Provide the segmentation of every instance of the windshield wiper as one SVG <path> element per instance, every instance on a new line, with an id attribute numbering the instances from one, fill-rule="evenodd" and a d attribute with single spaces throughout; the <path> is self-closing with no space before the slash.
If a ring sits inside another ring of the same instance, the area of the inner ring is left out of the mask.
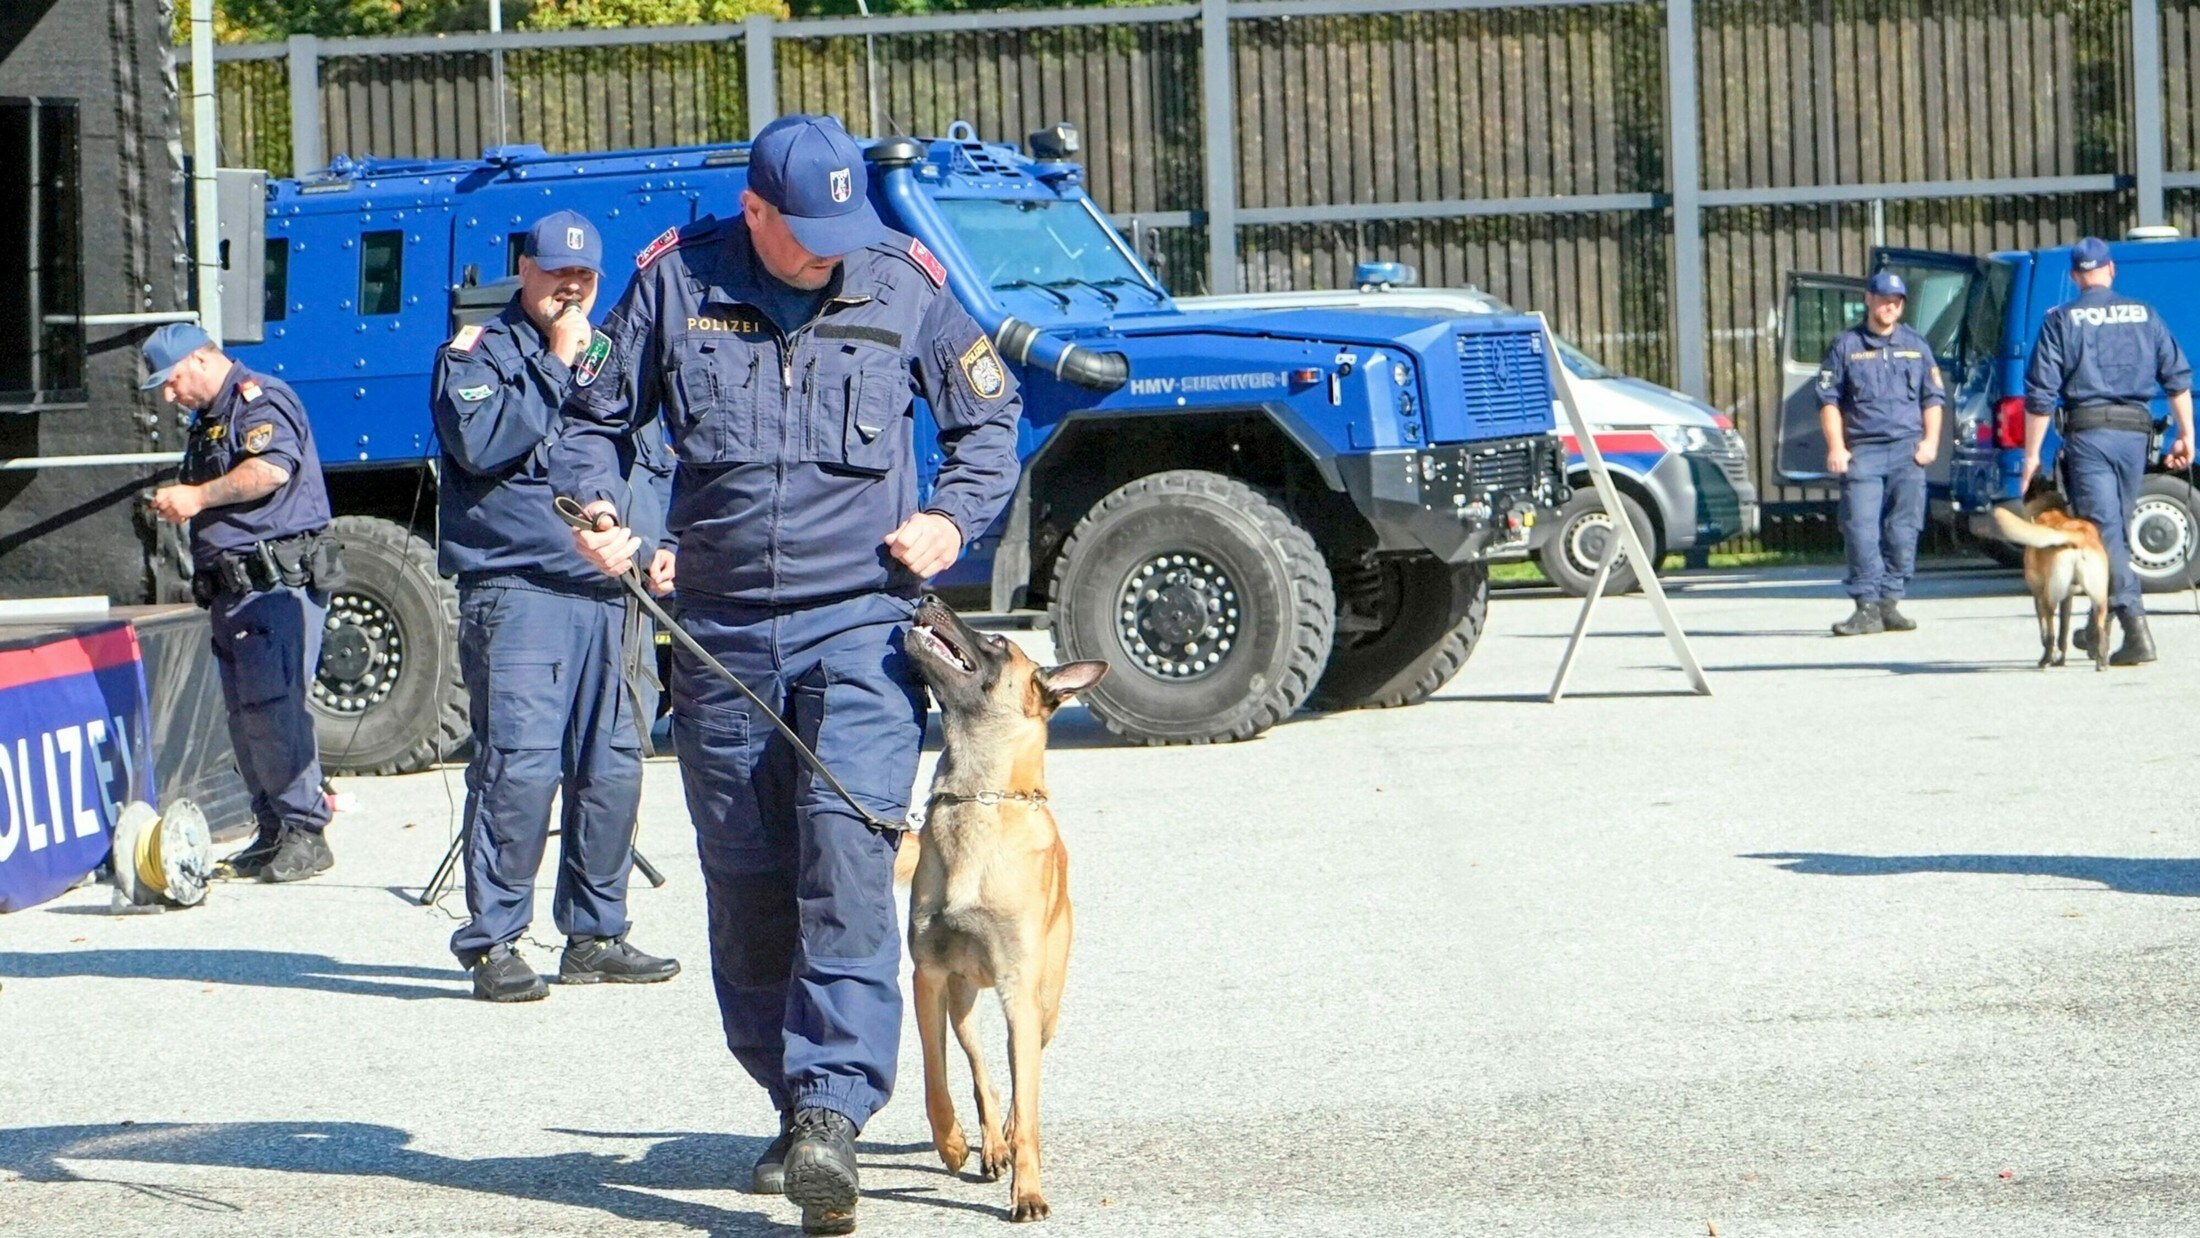
<path id="1" fill-rule="evenodd" d="M 1134 287 L 1145 293 L 1158 304 L 1165 298 L 1166 294 L 1146 281 L 1122 276 L 1115 276 L 1098 281 L 1086 281 L 1098 286 L 1127 286 Z"/>
<path id="2" fill-rule="evenodd" d="M 989 285 L 994 290 L 1030 289 L 1039 291 L 1055 299 L 1063 310 L 1067 310 L 1073 306 L 1073 300 L 1058 289 L 1026 279 L 1012 280 Z"/>
<path id="3" fill-rule="evenodd" d="M 1076 277 L 1068 277 L 1063 279 L 1047 282 L 1044 287 L 1055 289 L 1072 286 L 1081 286 L 1089 289 L 1104 300 L 1111 309 L 1119 305 L 1119 298 L 1099 283 Z"/>

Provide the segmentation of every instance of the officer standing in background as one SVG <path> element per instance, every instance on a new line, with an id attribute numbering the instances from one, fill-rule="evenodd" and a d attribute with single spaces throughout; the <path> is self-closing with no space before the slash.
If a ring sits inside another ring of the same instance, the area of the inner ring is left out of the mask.
<path id="1" fill-rule="evenodd" d="M 2155 307 L 2112 291 L 2115 268 L 2105 241 L 2089 236 L 2073 247 L 2071 261 L 2078 296 L 2046 314 L 2026 372 L 2026 429 L 2020 496 L 2036 474 L 2050 415 L 2062 408 L 2061 474 L 2072 512 L 2098 526 L 2111 571 L 2109 607 L 2123 625 L 2123 640 L 2109 662 L 2122 667 L 2154 661 L 2157 655 L 2145 617 L 2140 583 L 2129 556 L 2128 531 L 2139 495 L 2155 425 L 2149 404 L 2158 389 L 2168 394 L 2177 420 L 2177 437 L 2164 459 L 2171 471 L 2187 468 L 2194 459 L 2191 365 Z M 2080 632 L 2076 641 L 2091 653 L 2092 628 Z"/>
<path id="2" fill-rule="evenodd" d="M 465 326 L 437 355 L 433 410 L 442 452 L 441 569 L 459 578 L 461 671 L 468 690 L 474 749 L 466 774 L 465 865 L 469 921 L 452 936 L 451 949 L 472 972 L 475 997 L 500 1003 L 543 998 L 547 986 L 512 946 L 532 921 L 535 877 L 546 846 L 552 800 L 564 791 L 554 919 L 568 939 L 558 967 L 561 983 L 660 982 L 678 974 L 678 962 L 646 955 L 629 944 L 626 898 L 643 771 L 642 735 L 650 722 L 627 684 L 642 627 L 624 591 L 576 554 L 568 526 L 556 514 L 546 463 L 562 403 L 574 387 L 576 367 L 602 364 L 590 318 L 602 265 L 600 234 L 583 215 L 561 210 L 538 221 L 525 237 L 515 298 L 486 324 Z M 606 476 L 653 549 L 663 538 L 656 475 L 633 457 L 662 440 L 639 435 Z"/>
<path id="3" fill-rule="evenodd" d="M 299 881 L 329 869 L 334 861 L 324 833 L 330 817 L 306 695 L 317 671 L 329 596 L 342 582 L 341 548 L 324 530 L 331 519 L 320 461 L 302 404 L 289 386 L 228 359 L 197 324 L 163 325 L 142 347 L 149 374 L 141 389 L 160 389 L 165 400 L 195 410 L 178 483 L 158 488 L 150 505 L 160 520 L 191 526 L 193 600 L 207 609 L 237 767 L 250 793 L 258 836 L 221 865 L 229 875 L 271 882 Z"/>
<path id="4" fill-rule="evenodd" d="M 1817 386 L 1822 427 L 1828 446 L 1827 470 L 1840 478 L 1840 520 L 1847 560 L 1846 589 L 1855 601 L 1854 613 L 1831 627 L 1836 636 L 1915 630 L 1916 623 L 1898 610 L 1915 569 L 1916 552 L 1925 517 L 1925 470 L 1937 453 L 1945 397 L 1943 382 L 1927 340 L 1900 321 L 1908 291 L 1901 276 L 1883 269 L 1867 281 L 1865 319 L 1836 336 L 1823 359 Z"/>
<path id="5" fill-rule="evenodd" d="M 551 463 L 554 486 L 598 514 L 600 531 L 574 534 L 582 553 L 606 572 L 624 572 L 641 548 L 618 514 L 617 454 L 631 437 L 670 429 L 678 461 L 670 513 L 684 628 L 779 711 L 873 815 L 900 821 L 912 787 L 926 708 L 924 689 L 901 647 L 922 581 L 947 568 L 1007 502 L 1018 474 L 1014 437 L 1022 400 L 987 336 L 946 289 L 946 271 L 921 243 L 885 228 L 868 202 L 864 157 L 836 120 L 793 115 L 770 123 L 754 140 L 739 216 L 667 231 L 637 256 L 638 273 L 605 324 L 612 350 L 600 374 L 580 377 Z M 781 1112 L 781 1134 L 752 1167 L 750 1189 L 801 1203 L 807 1231 L 842 1234 L 853 1227 L 858 1183 L 853 1137 L 891 1095 L 900 1036 L 899 942 L 891 879 L 899 832 L 877 832 L 819 781 L 737 691 L 682 652 L 673 666 L 674 737 L 706 879 L 713 972 L 728 1046 Z M 926 509 L 918 510 L 912 398 L 929 401 L 946 456 Z"/>

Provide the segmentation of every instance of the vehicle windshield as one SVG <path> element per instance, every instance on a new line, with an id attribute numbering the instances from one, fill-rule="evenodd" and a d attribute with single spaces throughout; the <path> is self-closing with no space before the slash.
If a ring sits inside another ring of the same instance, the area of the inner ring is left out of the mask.
<path id="1" fill-rule="evenodd" d="M 1961 342 L 1968 293 L 1974 275 L 1968 270 L 1891 261 L 1885 267 L 1903 277 L 1908 289 L 1902 320 L 1926 338 L 1936 358 L 1956 359 Z"/>
<path id="2" fill-rule="evenodd" d="M 1971 364 L 1991 360 L 1999 355 L 2003 344 L 2006 310 L 2015 275 L 2013 264 L 1998 260 L 1986 261 L 1979 295 L 1974 299 L 1964 334 L 1965 361 Z"/>
<path id="3" fill-rule="evenodd" d="M 1123 287 L 1157 293 L 1101 221 L 1082 201 L 1023 199 L 1008 200 L 941 198 L 934 203 L 961 239 L 965 250 L 990 288 L 1039 287 L 1062 289 L 1082 283 L 1112 292 Z"/>
<path id="4" fill-rule="evenodd" d="M 1574 377 L 1582 379 L 1612 379 L 1620 376 L 1565 338 L 1554 335 L 1562 363 Z M 1518 313 L 1516 309 L 1507 302 L 1476 290 L 1476 295 L 1488 304 L 1485 313 Z"/>

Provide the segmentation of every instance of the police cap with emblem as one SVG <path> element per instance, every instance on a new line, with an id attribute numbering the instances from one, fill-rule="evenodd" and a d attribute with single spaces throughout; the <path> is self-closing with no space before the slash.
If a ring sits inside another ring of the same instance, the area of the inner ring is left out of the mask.
<path id="1" fill-rule="evenodd" d="M 1907 293 L 1906 283 L 1899 274 L 1886 270 L 1881 270 L 1870 277 L 1866 285 L 1867 292 L 1876 296 L 1906 297 Z"/>
<path id="2" fill-rule="evenodd" d="M 2111 259 L 2107 243 L 2099 238 L 2089 236 L 2082 239 L 2071 249 L 2071 266 L 2074 271 L 2093 271 L 2109 263 Z"/>
<path id="3" fill-rule="evenodd" d="M 141 348 L 150 375 L 141 384 L 141 390 L 151 390 L 161 387 L 186 358 L 212 342 L 207 333 L 195 323 L 170 323 L 158 328 Z"/>
<path id="4" fill-rule="evenodd" d="M 757 134 L 750 152 L 749 188 L 780 212 L 796 239 L 806 250 L 823 258 L 846 254 L 883 240 L 888 233 L 867 198 L 867 173 L 862 153 L 836 118 L 793 114 L 774 121 Z"/>
<path id="5" fill-rule="evenodd" d="M 602 242 L 596 228 L 585 216 L 570 210 L 560 210 L 538 220 L 525 238 L 523 253 L 545 272 L 581 268 L 600 275 L 602 271 Z"/>

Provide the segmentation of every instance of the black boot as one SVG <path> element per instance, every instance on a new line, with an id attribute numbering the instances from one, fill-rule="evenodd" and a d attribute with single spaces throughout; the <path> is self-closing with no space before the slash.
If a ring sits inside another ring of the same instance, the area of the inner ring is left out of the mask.
<path id="1" fill-rule="evenodd" d="M 804 1233 L 831 1235 L 847 1234 L 854 1230 L 859 1178 L 854 1145 L 856 1128 L 850 1119 L 836 1111 L 822 1108 L 801 1108 L 793 1118 L 793 1137 L 784 1162 L 784 1190 L 786 1198 L 802 1207 Z"/>
<path id="2" fill-rule="evenodd" d="M 1832 633 L 1837 636 L 1851 636 L 1865 634 L 1876 634 L 1884 631 L 1884 625 L 1878 605 L 1859 600 L 1853 613 L 1845 619 L 1832 625 Z"/>
<path id="3" fill-rule="evenodd" d="M 2127 612 L 2120 615 L 2124 632 L 2123 640 L 2110 659 L 2111 666 L 2133 666 L 2156 661 L 2157 653 L 2143 612 Z"/>
<path id="4" fill-rule="evenodd" d="M 784 1165 L 793 1137 L 793 1113 L 783 1109 L 779 1115 L 779 1134 L 759 1156 L 752 1166 L 749 1193 L 761 1195 L 785 1195 Z"/>
<path id="5" fill-rule="evenodd" d="M 259 836 L 245 848 L 217 862 L 214 875 L 221 879 L 256 880 L 277 851 L 281 836 L 280 830 L 274 836 Z"/>
<path id="6" fill-rule="evenodd" d="M 1878 610 L 1884 629 L 1888 631 L 1901 632 L 1914 631 L 1917 626 L 1917 622 L 1898 611 L 1899 599 L 1887 598 L 1879 603 Z"/>
<path id="7" fill-rule="evenodd" d="M 589 984 L 607 981 L 617 983 L 650 983 L 668 980 L 679 973 L 680 965 L 676 960 L 650 956 L 628 945 L 623 934 L 613 938 L 570 938 L 561 956 L 558 981 L 563 984 Z"/>
<path id="8" fill-rule="evenodd" d="M 543 980 L 510 945 L 501 943 L 492 947 L 471 964 L 474 995 L 477 999 L 502 1003 L 539 1000 L 547 996 L 547 987 Z"/>
<path id="9" fill-rule="evenodd" d="M 304 880 L 333 867 L 333 856 L 322 832 L 287 826 L 282 832 L 275 851 L 258 874 L 259 880 L 268 883 L 283 883 Z"/>

